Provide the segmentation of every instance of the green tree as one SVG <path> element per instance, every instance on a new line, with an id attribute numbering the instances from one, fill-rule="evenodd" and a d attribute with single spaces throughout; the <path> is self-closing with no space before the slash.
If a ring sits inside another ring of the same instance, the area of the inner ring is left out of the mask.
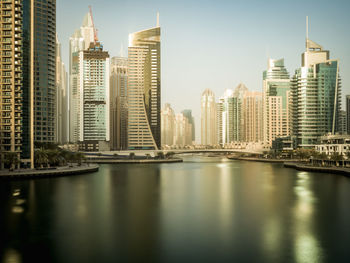
<path id="1" fill-rule="evenodd" d="M 319 154 L 318 158 L 322 160 L 327 160 L 328 159 L 328 155 L 324 152 L 323 152 Z"/>
<path id="2" fill-rule="evenodd" d="M 35 150 L 34 156 L 35 160 L 35 163 L 41 167 L 39 168 L 43 168 L 44 164 L 47 164 L 48 162 L 48 155 L 47 150 L 42 147 L 40 148 Z"/>
<path id="3" fill-rule="evenodd" d="M 11 171 L 13 171 L 15 167 L 20 161 L 19 156 L 18 158 L 18 153 L 14 152 L 9 152 L 5 153 L 5 163 L 9 165 L 10 168 L 8 169 Z"/>
<path id="4" fill-rule="evenodd" d="M 158 158 L 160 159 L 164 159 L 164 153 L 162 152 L 158 152 L 157 155 Z"/>
<path id="5" fill-rule="evenodd" d="M 165 155 L 167 159 L 173 158 L 172 157 L 176 154 L 174 152 L 167 152 Z"/>
<path id="6" fill-rule="evenodd" d="M 57 149 L 47 149 L 49 150 L 45 150 L 47 151 L 47 155 L 48 161 L 49 166 L 57 166 L 59 163 L 61 159 L 60 156 L 60 151 Z"/>
<path id="7" fill-rule="evenodd" d="M 73 154 L 74 158 L 73 156 L 74 161 L 78 163 L 79 166 L 81 166 L 83 160 L 85 160 L 85 155 L 81 152 L 77 152 Z"/>

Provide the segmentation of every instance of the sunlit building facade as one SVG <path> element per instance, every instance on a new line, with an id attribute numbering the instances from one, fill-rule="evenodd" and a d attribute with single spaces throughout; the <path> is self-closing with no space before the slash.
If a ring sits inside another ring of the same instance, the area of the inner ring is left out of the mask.
<path id="1" fill-rule="evenodd" d="M 263 126 L 264 141 L 267 145 L 271 145 L 273 140 L 276 138 L 289 136 L 291 131 L 290 122 L 291 113 L 290 108 L 290 77 L 284 65 L 284 59 L 275 60 L 270 58 L 268 61 L 268 69 L 263 72 Z"/>
<path id="2" fill-rule="evenodd" d="M 218 102 L 216 104 L 216 130 L 217 144 L 222 145 L 223 143 L 223 100 L 221 97 Z"/>
<path id="3" fill-rule="evenodd" d="M 195 122 L 194 118 L 192 114 L 192 110 L 188 109 L 186 109 L 181 112 L 188 120 L 191 125 L 191 141 L 195 142 Z"/>
<path id="4" fill-rule="evenodd" d="M 172 109 L 170 104 L 166 103 L 164 108 L 162 109 L 161 114 L 161 145 L 165 147 L 167 146 L 171 146 L 174 144 L 175 128 L 175 114 L 173 109 Z"/>
<path id="5" fill-rule="evenodd" d="M 80 119 L 79 121 L 80 113 L 79 115 L 80 107 L 79 82 L 80 77 L 79 74 L 79 52 L 85 50 L 89 49 L 90 43 L 94 43 L 94 27 L 91 15 L 91 13 L 87 13 L 83 20 L 82 26 L 74 32 L 74 34 L 70 37 L 69 46 L 70 50 L 69 57 L 69 142 L 78 142 L 79 134 L 79 127 Z"/>
<path id="6" fill-rule="evenodd" d="M 241 124 L 242 132 L 241 130 L 242 138 L 242 142 L 258 142 L 262 141 L 263 137 L 263 122 L 262 99 L 262 92 L 248 91 L 244 93 L 241 104 L 241 113 L 242 115 L 241 120 Z"/>
<path id="7" fill-rule="evenodd" d="M 182 113 L 180 113 L 175 116 L 174 144 L 181 147 L 192 144 L 192 125 L 189 121 L 187 117 Z"/>
<path id="8" fill-rule="evenodd" d="M 319 142 L 320 137 L 328 133 L 335 134 L 339 128 L 339 113 L 341 106 L 341 85 L 339 73 L 339 64 L 337 60 L 331 60 L 329 57 L 329 51 L 325 50 L 318 44 L 308 39 L 306 40 L 306 50 L 302 56 L 302 67 L 296 70 L 292 80 L 291 90 L 292 94 L 292 102 L 291 100 L 292 109 L 293 137 L 298 147 L 310 148 Z"/>
<path id="9" fill-rule="evenodd" d="M 21 81 L 23 59 L 21 55 L 22 45 L 22 5 L 21 1 L 11 1 L 0 1 L 0 32 L 1 38 L 0 61 L 0 79 L 1 83 L 0 88 L 0 162 L 3 169 L 4 165 L 6 152 L 16 152 L 19 159 L 20 157 L 22 142 L 22 135 L 21 131 L 22 127 L 21 123 L 22 117 L 22 102 L 21 98 L 23 93 Z"/>
<path id="10" fill-rule="evenodd" d="M 0 71 L 1 75 L 0 130 L 0 155 L 1 167 L 6 152 L 16 152 L 22 162 L 34 164 L 34 142 L 51 143 L 55 142 L 56 136 L 56 48 L 56 0 L 45 0 L 19 1 L 8 0 L 0 2 L 0 13 L 1 19 L 0 23 L 1 45 L 0 55 L 1 59 Z"/>
<path id="11" fill-rule="evenodd" d="M 61 44 L 58 39 L 58 37 L 56 34 L 56 106 L 56 143 L 63 144 L 68 142 L 69 133 L 68 124 L 69 120 L 68 109 L 68 91 L 67 93 L 68 76 L 66 70 L 65 65 L 62 60 L 61 53 Z"/>
<path id="12" fill-rule="evenodd" d="M 129 61 L 128 82 L 128 148 L 133 150 L 136 149 L 160 149 L 161 145 L 161 98 L 160 94 L 161 90 L 161 83 L 160 34 L 161 28 L 157 25 L 156 27 L 134 33 L 129 35 L 129 40 L 128 57 Z"/>
<path id="13" fill-rule="evenodd" d="M 202 94 L 201 101 L 201 144 L 204 145 L 214 145 L 217 143 L 216 132 L 216 110 L 215 95 L 210 89 L 206 89 Z"/>

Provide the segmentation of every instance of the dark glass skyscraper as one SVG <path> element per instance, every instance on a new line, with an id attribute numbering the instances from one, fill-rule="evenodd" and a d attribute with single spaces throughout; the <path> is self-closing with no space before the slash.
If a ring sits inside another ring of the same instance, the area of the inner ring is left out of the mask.
<path id="1" fill-rule="evenodd" d="M 56 119 L 55 115 L 56 111 L 56 82 L 55 84 L 56 71 L 56 0 L 34 0 L 34 106 L 34 132 L 35 130 L 34 138 L 35 142 L 55 142 L 55 125 Z"/>

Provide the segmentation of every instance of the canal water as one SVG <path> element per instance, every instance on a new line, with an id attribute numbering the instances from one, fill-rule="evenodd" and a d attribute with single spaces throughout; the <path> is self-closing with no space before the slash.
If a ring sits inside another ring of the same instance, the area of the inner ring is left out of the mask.
<path id="1" fill-rule="evenodd" d="M 162 164 L 141 164 L 101 165 L 98 173 L 48 179 L 16 181 L 0 181 L 0 261 L 5 262 L 37 262 L 41 261 L 52 262 L 350 262 L 350 179 L 339 175 L 303 172 L 285 168 L 280 164 L 259 163 L 240 161 L 230 161 L 225 158 L 188 156 L 184 163 Z"/>

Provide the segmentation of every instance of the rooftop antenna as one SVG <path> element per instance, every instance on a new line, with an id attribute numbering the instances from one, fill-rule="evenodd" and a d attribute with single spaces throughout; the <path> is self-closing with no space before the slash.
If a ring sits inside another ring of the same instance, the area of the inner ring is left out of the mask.
<path id="1" fill-rule="evenodd" d="M 156 27 L 157 27 L 161 26 L 159 24 L 159 12 L 157 12 L 157 23 Z"/>
<path id="2" fill-rule="evenodd" d="M 94 43 L 96 46 L 96 42 L 98 41 L 97 33 L 97 29 L 96 29 L 94 24 L 92 11 L 92 7 L 89 5 L 89 10 L 92 22 L 94 33 Z"/>
<path id="3" fill-rule="evenodd" d="M 306 16 L 306 47 L 307 51 L 309 48 L 308 33 L 308 16 Z"/>

